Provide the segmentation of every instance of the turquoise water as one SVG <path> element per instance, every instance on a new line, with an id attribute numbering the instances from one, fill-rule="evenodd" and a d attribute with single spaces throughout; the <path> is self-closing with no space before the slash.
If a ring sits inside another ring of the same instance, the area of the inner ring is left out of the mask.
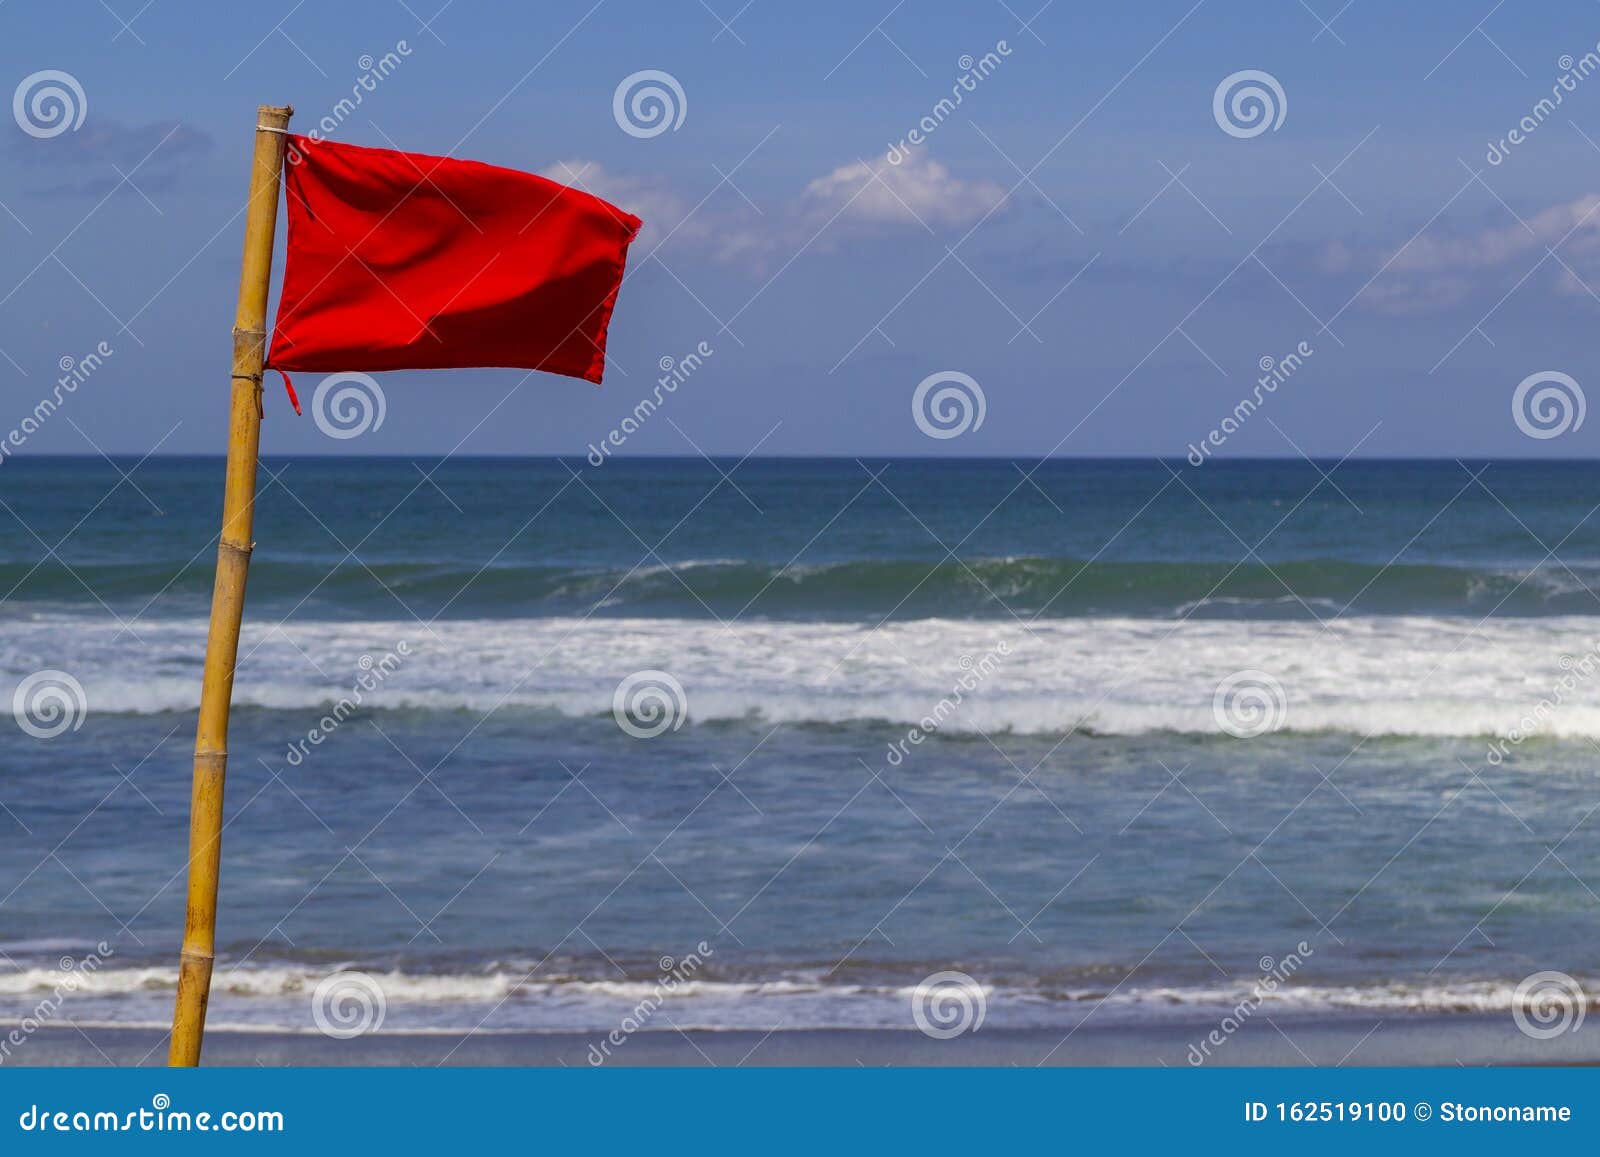
<path id="1" fill-rule="evenodd" d="M 699 960 L 660 1013 L 678 1027 L 910 1026 L 914 989 L 934 972 L 961 971 L 985 988 L 988 1023 L 1034 1026 L 1173 1016 L 1209 1021 L 1292 955 L 1295 973 L 1270 996 L 1277 1015 L 1378 1016 L 1510 1009 L 1516 984 L 1538 970 L 1592 973 L 1600 680 L 1591 677 L 1600 603 L 1600 472 L 1585 464 L 804 461 L 636 462 L 318 459 L 265 462 L 233 732 L 215 1023 L 309 1029 L 311 990 L 341 966 L 379 978 L 391 1028 L 606 1030 L 659 986 L 664 958 Z M 47 671 L 69 674 L 66 723 L 18 699 L 0 773 L 0 1002 L 25 1010 L 60 977 L 60 960 L 106 945 L 106 963 L 72 1005 L 80 1022 L 157 1023 L 168 1014 L 180 926 L 189 765 L 221 482 L 218 460 L 9 460 L 0 467 L 0 691 Z M 646 671 L 668 720 L 616 709 L 619 684 Z"/>

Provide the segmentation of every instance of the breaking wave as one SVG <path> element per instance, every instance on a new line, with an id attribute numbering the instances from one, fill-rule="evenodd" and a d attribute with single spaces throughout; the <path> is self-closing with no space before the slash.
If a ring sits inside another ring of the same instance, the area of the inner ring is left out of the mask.
<path id="1" fill-rule="evenodd" d="M 637 671 L 667 671 L 683 687 L 688 728 L 742 723 L 850 726 L 879 722 L 908 728 L 936 715 L 942 739 L 982 733 L 1132 735 L 1159 732 L 1227 736 L 1215 697 L 1238 676 L 1257 672 L 1281 699 L 1270 713 L 1273 728 L 1288 733 L 1333 731 L 1372 735 L 1600 737 L 1600 624 L 1587 617 L 1473 621 L 1442 616 L 1394 616 L 1311 622 L 1124 619 L 1015 621 L 927 620 L 888 623 L 743 621 L 721 625 L 693 619 L 520 619 L 251 624 L 245 630 L 234 702 L 241 708 L 300 713 L 308 726 L 347 697 L 375 660 L 404 645 L 404 659 L 359 698 L 359 711 L 513 713 L 610 722 L 618 683 Z M 87 717 L 193 711 L 206 626 L 200 618 L 139 623 L 136 636 L 109 619 L 43 615 L 10 621 L 0 637 L 0 684 L 10 686 L 45 667 L 70 672 L 83 684 Z"/>

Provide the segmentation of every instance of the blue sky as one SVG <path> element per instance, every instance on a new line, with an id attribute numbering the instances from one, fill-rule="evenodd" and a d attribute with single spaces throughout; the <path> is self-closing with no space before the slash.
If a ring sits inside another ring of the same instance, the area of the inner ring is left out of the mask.
<path id="1" fill-rule="evenodd" d="M 1600 445 L 1600 419 L 1550 438 L 1530 438 L 1513 418 L 1513 392 L 1529 375 L 1557 372 L 1600 385 L 1590 340 L 1600 308 L 1600 75 L 1576 79 L 1547 114 L 1534 109 L 1600 40 L 1600 5 L 1471 3 L 1203 2 L 1086 5 L 1036 0 L 644 3 L 616 0 L 497 5 L 472 0 L 245 6 L 134 0 L 12 0 L 0 7 L 0 96 L 43 69 L 69 73 L 83 90 L 83 124 L 47 138 L 0 118 L 0 430 L 15 427 L 53 387 L 60 363 L 106 343 L 115 352 L 15 454 L 220 452 L 242 204 L 255 104 L 293 103 L 302 130 L 331 113 L 364 73 L 363 56 L 401 60 L 327 136 L 350 142 L 467 157 L 574 179 L 647 218 L 614 324 L 606 386 L 500 370 L 382 374 L 386 419 L 357 439 L 332 440 L 269 387 L 266 453 L 585 453 L 651 392 L 659 362 L 707 344 L 715 353 L 626 444 L 624 453 L 1183 455 L 1256 390 L 1260 362 L 1308 346 L 1313 352 L 1214 452 L 1224 455 L 1591 455 Z M 984 394 L 984 422 L 955 438 L 930 439 L 912 418 L 917 384 L 944 371 L 967 374 Z M 627 134 L 612 115 L 618 83 L 647 68 L 671 74 L 685 95 L 682 124 L 650 138 Z M 1213 115 L 1218 84 L 1243 69 L 1269 73 L 1283 93 L 1282 123 L 1253 137 L 1229 134 Z M 884 158 L 963 76 L 962 58 L 998 51 L 1005 55 L 899 166 Z M 1485 153 L 1529 115 L 1538 123 L 1494 165 Z"/>

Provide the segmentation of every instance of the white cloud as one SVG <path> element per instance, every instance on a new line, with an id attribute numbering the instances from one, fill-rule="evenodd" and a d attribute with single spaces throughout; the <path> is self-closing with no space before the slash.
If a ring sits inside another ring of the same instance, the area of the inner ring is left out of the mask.
<path id="1" fill-rule="evenodd" d="M 1588 296 L 1591 286 L 1600 286 L 1600 194 L 1590 193 L 1505 225 L 1462 234 L 1417 236 L 1397 249 L 1360 255 L 1338 242 L 1325 246 L 1317 265 L 1326 272 L 1338 273 L 1370 267 L 1377 275 L 1359 298 L 1366 308 L 1395 315 L 1411 315 L 1449 309 L 1475 296 L 1504 295 L 1525 283 Z M 1554 250 L 1560 261 L 1545 257 L 1547 250 Z"/>
<path id="2" fill-rule="evenodd" d="M 841 167 L 808 183 L 802 200 L 813 214 L 841 215 L 862 222 L 886 225 L 917 224 L 958 226 L 970 225 L 1003 205 L 1007 193 L 999 184 L 984 180 L 962 180 L 922 152 L 910 152 L 899 166 L 883 161 L 874 166 L 862 160 Z"/>
<path id="3" fill-rule="evenodd" d="M 1554 206 L 1539 213 L 1529 220 L 1459 238 L 1419 237 L 1396 254 L 1390 268 L 1400 272 L 1428 272 L 1496 268 L 1525 253 L 1542 251 L 1572 235 L 1578 237 L 1578 249 L 1591 248 L 1596 235 L 1600 233 L 1600 194 L 1587 194 L 1568 203 Z"/>
<path id="4" fill-rule="evenodd" d="M 759 260 L 776 246 L 774 233 L 756 213 L 740 202 L 737 206 L 718 205 L 715 197 L 698 206 L 661 182 L 610 171 L 596 161 L 575 159 L 558 162 L 542 171 L 541 176 L 585 190 L 640 217 L 645 223 L 636 242 L 641 254 L 648 254 L 661 245 L 664 253 L 688 248 L 718 261 Z"/>
<path id="5" fill-rule="evenodd" d="M 681 219 L 687 207 L 680 204 L 680 199 L 665 187 L 652 186 L 641 178 L 610 172 L 597 161 L 578 159 L 558 161 L 538 174 L 551 180 L 583 190 L 603 199 L 641 218 L 645 223 L 641 233 L 641 241 L 648 244 L 652 232 L 657 238 Z"/>
<path id="6" fill-rule="evenodd" d="M 540 175 L 589 192 L 642 218 L 645 223 L 637 243 L 641 256 L 660 247 L 668 261 L 674 253 L 693 252 L 716 261 L 764 270 L 772 260 L 782 261 L 810 242 L 824 251 L 843 236 L 888 233 L 906 228 L 967 226 L 1005 205 L 1006 191 L 993 181 L 960 179 L 922 153 L 910 153 L 902 164 L 871 169 L 864 161 L 844 166 L 809 182 L 798 197 L 755 208 L 736 190 L 722 188 L 691 200 L 655 178 L 613 172 L 594 160 L 567 159 L 546 167 Z"/>
<path id="7" fill-rule="evenodd" d="M 1382 279 L 1367 287 L 1361 298 L 1364 305 L 1379 312 L 1400 316 L 1419 315 L 1448 309 L 1468 299 L 1473 292 L 1474 282 L 1470 278 L 1455 276 L 1436 276 L 1399 283 L 1384 284 Z"/>

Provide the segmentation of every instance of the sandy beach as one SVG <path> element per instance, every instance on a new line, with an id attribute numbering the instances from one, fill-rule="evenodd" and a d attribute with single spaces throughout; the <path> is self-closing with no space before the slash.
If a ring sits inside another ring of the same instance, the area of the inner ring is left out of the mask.
<path id="1" fill-rule="evenodd" d="M 1040 1066 L 1187 1066 L 1189 1046 L 1212 1026 L 1172 1024 L 1107 1030 L 1088 1026 L 1066 1037 L 1053 1030 L 983 1030 L 940 1041 L 913 1030 L 647 1031 L 634 1034 L 604 1062 L 608 1066 Z M 1531 1040 L 1502 1016 L 1461 1015 L 1445 1017 L 1398 1017 L 1385 1020 L 1276 1018 L 1245 1026 L 1205 1062 L 1207 1066 L 1586 1065 L 1600 1064 L 1600 1032 L 1580 1030 L 1552 1040 Z M 313 1032 L 292 1034 L 215 1030 L 208 1033 L 203 1061 L 210 1066 L 592 1066 L 596 1033 L 376 1033 L 341 1041 Z M 152 1029 L 50 1026 L 35 1034 L 9 1063 L 14 1066 L 164 1065 L 166 1033 Z"/>

